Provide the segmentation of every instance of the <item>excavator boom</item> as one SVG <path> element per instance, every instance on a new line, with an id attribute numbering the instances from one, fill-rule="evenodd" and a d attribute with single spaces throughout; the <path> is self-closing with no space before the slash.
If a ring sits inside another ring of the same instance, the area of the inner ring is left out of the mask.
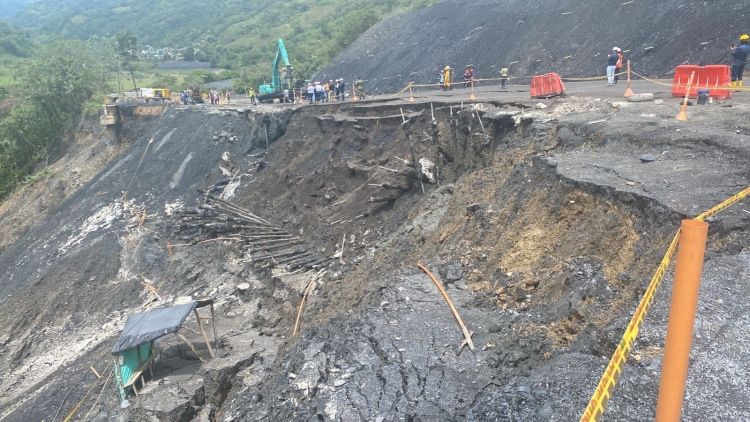
<path id="1" fill-rule="evenodd" d="M 258 96 L 259 101 L 266 99 L 271 99 L 282 98 L 278 94 L 284 90 L 293 88 L 292 84 L 294 78 L 292 65 L 291 67 L 287 53 L 282 39 L 278 39 L 276 54 L 272 66 L 271 85 L 262 85 L 258 88 L 261 95 Z M 283 59 L 283 67 L 281 64 Z"/>

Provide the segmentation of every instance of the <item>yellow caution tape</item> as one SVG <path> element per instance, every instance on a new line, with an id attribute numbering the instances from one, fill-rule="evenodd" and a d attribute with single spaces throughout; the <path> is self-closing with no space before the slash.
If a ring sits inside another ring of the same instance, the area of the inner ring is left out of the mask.
<path id="1" fill-rule="evenodd" d="M 616 73 L 612 75 L 606 75 L 593 77 L 581 78 L 575 78 L 562 77 L 560 78 L 564 81 L 587 81 L 600 80 L 604 80 L 612 76 L 612 77 L 617 76 L 627 75 L 627 74 L 626 70 L 625 72 Z"/>
<path id="2" fill-rule="evenodd" d="M 667 251 L 655 273 L 647 289 L 627 327 L 618 346 L 596 388 L 580 420 L 582 422 L 599 421 L 609 400 L 622 371 L 623 366 L 637 337 L 642 323 L 653 302 L 656 293 L 666 273 L 667 269 L 676 249 L 680 235 L 679 230 L 675 235 Z M 696 217 L 695 220 L 703 221 L 708 218 L 717 214 L 746 197 L 750 194 L 750 186 L 744 190 Z"/>
<path id="3" fill-rule="evenodd" d="M 659 85 L 672 87 L 674 85 L 670 83 L 666 83 L 653 79 L 643 76 L 631 70 L 631 74 L 632 73 L 637 76 L 646 81 Z"/>
<path id="4" fill-rule="evenodd" d="M 665 83 L 639 74 L 631 69 L 631 73 L 642 80 L 659 85 L 671 87 L 686 87 L 686 84 Z M 474 79 L 474 83 L 483 82 L 491 82 L 514 79 L 528 79 L 540 75 L 526 75 L 524 76 L 510 76 L 506 78 L 492 78 Z M 393 97 L 401 94 L 408 90 L 410 85 L 412 88 L 431 87 L 440 87 L 444 84 L 438 82 L 426 84 L 410 84 L 400 91 L 393 94 L 384 94 L 384 95 Z M 585 81 L 606 80 L 609 76 L 605 75 L 600 76 L 581 78 L 561 77 L 561 80 L 571 82 Z M 715 90 L 750 91 L 750 87 L 717 86 L 713 87 L 708 87 L 708 89 Z M 463 84 L 467 81 L 459 80 L 453 80 L 450 84 L 455 85 Z M 620 76 L 627 75 L 627 71 L 623 71 L 610 76 Z"/>
<path id="5" fill-rule="evenodd" d="M 714 207 L 696 217 L 695 220 L 702 221 L 715 215 L 719 213 L 727 208 L 732 205 L 750 195 L 750 187 L 749 187 L 735 195 Z"/>
<path id="6" fill-rule="evenodd" d="M 722 86 L 711 86 L 707 87 L 703 86 L 694 86 L 691 88 L 701 89 L 699 88 L 704 88 L 712 90 L 719 90 L 742 91 L 750 91 L 750 87 L 744 87 Z M 664 86 L 675 87 L 687 87 L 687 84 L 681 84 L 667 83 L 663 82 L 643 76 L 631 70 L 631 73 L 646 81 L 656 84 Z"/>

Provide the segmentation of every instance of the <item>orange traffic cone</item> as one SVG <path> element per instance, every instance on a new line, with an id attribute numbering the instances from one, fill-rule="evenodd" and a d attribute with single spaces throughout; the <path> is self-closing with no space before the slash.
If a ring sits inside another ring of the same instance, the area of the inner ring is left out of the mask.
<path id="1" fill-rule="evenodd" d="M 624 95 L 625 98 L 629 97 L 634 94 L 631 88 L 631 75 L 630 64 L 630 60 L 627 60 L 627 87 L 625 92 Z"/>
<path id="2" fill-rule="evenodd" d="M 413 96 L 412 90 L 412 86 L 410 82 L 409 87 L 409 91 L 410 95 L 409 102 L 413 103 L 415 100 Z"/>
<path id="3" fill-rule="evenodd" d="M 472 79 L 471 84 L 471 94 L 469 99 L 470 101 L 474 101 L 476 100 L 474 92 L 474 82 Z"/>
<path id="4" fill-rule="evenodd" d="M 352 86 L 353 96 L 352 101 L 358 101 L 357 95 L 356 94 L 356 90 L 353 84 Z"/>
<path id="5" fill-rule="evenodd" d="M 687 105 L 690 92 L 692 83 L 696 71 L 693 71 L 688 79 L 687 88 L 681 111 L 680 111 L 676 117 L 677 120 L 683 121 L 687 121 L 686 110 Z"/>

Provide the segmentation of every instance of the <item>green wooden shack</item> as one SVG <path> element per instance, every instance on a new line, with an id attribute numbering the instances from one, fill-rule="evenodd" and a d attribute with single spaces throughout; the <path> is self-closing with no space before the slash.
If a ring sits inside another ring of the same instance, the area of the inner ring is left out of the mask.
<path id="1" fill-rule="evenodd" d="M 137 382 L 140 381 L 141 387 L 145 386 L 144 374 L 148 371 L 153 378 L 153 364 L 160 351 L 155 345 L 155 340 L 166 335 L 173 333 L 182 341 L 188 345 L 204 364 L 205 360 L 188 339 L 179 332 L 189 313 L 194 312 L 202 336 L 207 346 L 211 359 L 215 356 L 202 324 L 202 318 L 198 312 L 198 308 L 210 306 L 215 346 L 219 347 L 215 324 L 213 299 L 206 299 L 178 305 L 153 309 L 146 312 L 129 315 L 120 337 L 110 352 L 114 357 L 115 374 L 117 381 L 121 399 L 124 400 L 131 391 L 138 395 Z"/>

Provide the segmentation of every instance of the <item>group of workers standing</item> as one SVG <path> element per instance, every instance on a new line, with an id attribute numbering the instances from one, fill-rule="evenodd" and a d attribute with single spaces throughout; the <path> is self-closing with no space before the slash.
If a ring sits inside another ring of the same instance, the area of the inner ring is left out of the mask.
<path id="1" fill-rule="evenodd" d="M 340 78 L 335 80 L 331 80 L 327 83 L 321 83 L 316 81 L 315 83 L 308 83 L 307 90 L 307 96 L 310 104 L 328 102 L 332 100 L 345 101 L 347 95 L 346 88 L 346 83 L 343 78 Z M 363 79 L 358 77 L 354 84 L 355 85 L 356 95 L 361 99 L 367 98 L 366 97 Z"/>
<path id="2" fill-rule="evenodd" d="M 439 72 L 438 86 L 443 90 L 447 90 L 451 89 L 451 75 L 453 70 L 449 65 Z M 463 78 L 464 86 L 465 88 L 473 85 L 476 79 L 474 67 L 468 66 L 464 72 Z M 504 66 L 499 72 L 500 74 L 500 81 L 501 89 L 506 89 L 509 78 L 509 72 L 508 68 Z"/>
<path id="3" fill-rule="evenodd" d="M 209 98 L 211 104 L 220 104 L 221 99 L 222 95 L 218 91 L 212 90 L 208 92 L 208 100 Z M 226 102 L 226 103 L 230 103 L 231 98 L 231 94 L 230 90 L 227 90 L 224 97 Z"/>
<path id="4" fill-rule="evenodd" d="M 347 95 L 346 88 L 346 83 L 342 77 L 334 81 L 309 83 L 306 89 L 300 89 L 301 94 L 306 92 L 310 104 L 328 102 L 332 100 L 345 101 Z M 731 45 L 731 87 L 742 88 L 743 70 L 750 55 L 750 37 L 747 33 L 739 37 L 739 46 Z M 607 65 L 606 69 L 607 81 L 607 86 L 612 86 L 617 83 L 624 63 L 623 52 L 619 47 L 613 47 L 606 57 Z M 451 90 L 451 75 L 453 70 L 450 66 L 446 66 L 439 73 L 438 86 L 443 90 Z M 477 79 L 474 67 L 468 65 L 463 74 L 463 83 L 465 88 L 473 85 Z M 356 96 L 362 99 L 366 98 L 363 78 L 357 78 L 354 84 Z M 505 89 L 510 78 L 507 66 L 503 66 L 499 72 L 501 89 Z M 182 104 L 193 104 L 193 92 L 189 89 L 181 93 Z M 215 91 L 210 91 L 209 97 L 212 104 L 219 104 L 222 95 Z M 287 89 L 284 93 L 283 102 L 294 102 L 292 90 Z M 257 102 L 254 90 L 250 88 L 248 92 L 248 96 L 253 104 Z M 225 96 L 227 104 L 230 102 L 231 94 L 228 89 Z"/>

